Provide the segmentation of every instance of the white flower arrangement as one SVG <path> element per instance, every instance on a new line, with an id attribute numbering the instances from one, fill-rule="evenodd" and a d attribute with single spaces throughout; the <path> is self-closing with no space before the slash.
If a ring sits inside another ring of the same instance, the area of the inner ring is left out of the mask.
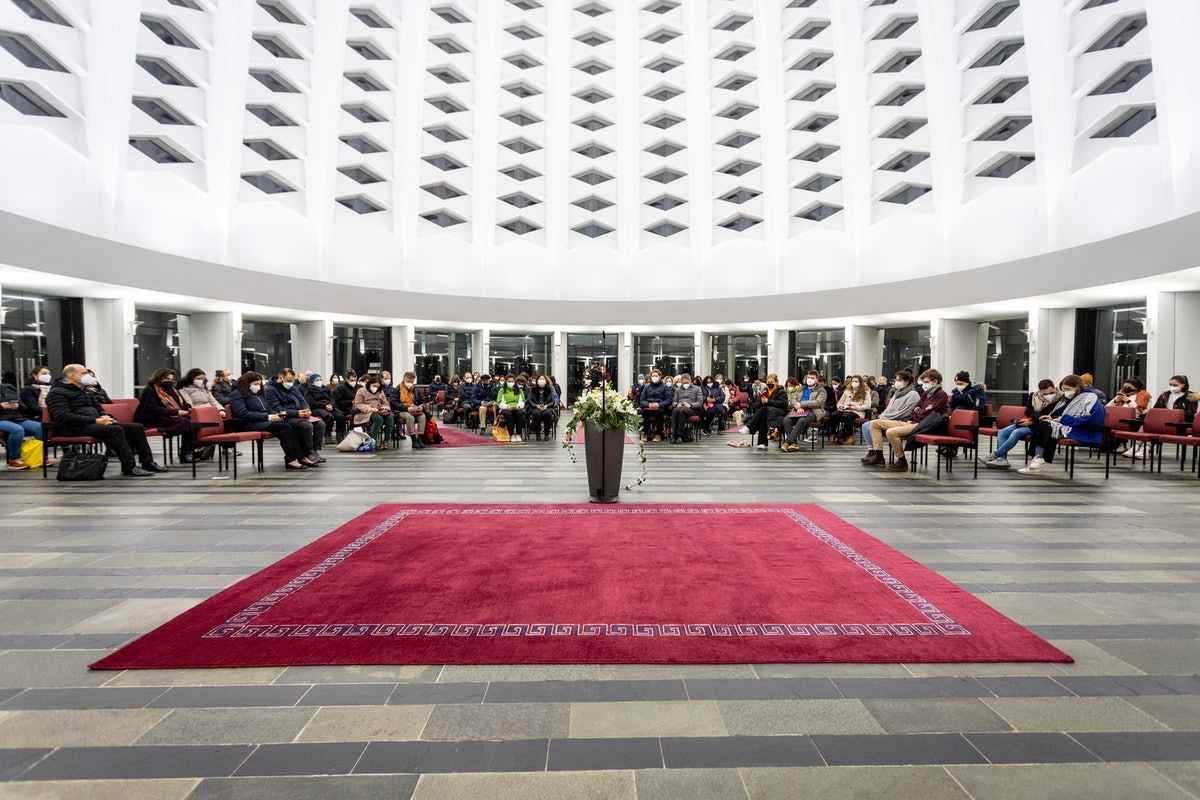
<path id="1" fill-rule="evenodd" d="M 641 474 L 634 483 L 623 488 L 630 489 L 645 482 L 647 476 L 644 446 L 640 435 L 643 423 L 638 407 L 626 397 L 617 392 L 607 382 L 601 387 L 584 392 L 571 407 L 574 416 L 566 431 L 563 447 L 568 450 L 573 464 L 577 462 L 573 447 L 575 433 L 581 423 L 588 422 L 602 429 L 619 429 L 633 434 L 638 444 L 638 454 L 641 467 Z"/>

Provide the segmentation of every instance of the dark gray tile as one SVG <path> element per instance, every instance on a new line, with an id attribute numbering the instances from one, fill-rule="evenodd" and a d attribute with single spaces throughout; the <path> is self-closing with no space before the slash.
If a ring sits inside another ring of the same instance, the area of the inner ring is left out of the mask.
<path id="1" fill-rule="evenodd" d="M 663 760 L 660 743 L 657 738 L 602 739 L 555 739 L 550 742 L 548 769 L 553 771 L 562 770 L 623 770 L 657 768 L 663 768 Z"/>
<path id="2" fill-rule="evenodd" d="M 899 735 L 815 735 L 811 738 L 827 764 L 834 766 L 967 764 L 985 763 L 984 757 L 959 734 L 903 734 Z"/>
<path id="3" fill-rule="evenodd" d="M 771 678 L 754 680 L 716 679 L 689 679 L 685 681 L 689 700 L 758 700 L 781 699 L 837 699 L 843 696 L 829 678 Z"/>
<path id="4" fill-rule="evenodd" d="M 71 639 L 71 636 L 59 634 L 52 635 L 38 634 L 5 634 L 0 636 L 0 651 L 35 650 L 49 650 Z"/>
<path id="5" fill-rule="evenodd" d="M 59 650 L 114 650 L 138 638 L 141 633 L 123 633 L 81 634 L 72 636 L 66 641 L 53 649 Z"/>
<path id="6" fill-rule="evenodd" d="M 1105 761 L 1116 762 L 1151 761 L 1196 761 L 1200 754 L 1200 731 L 1175 731 L 1169 732 L 1147 731 L 1143 732 L 1105 732 L 1071 733 L 1071 737 Z"/>
<path id="7" fill-rule="evenodd" d="M 0 709 L 7 710 L 97 709 L 128 709 L 145 707 L 167 691 L 166 687 L 113 687 L 109 688 L 81 688 L 27 689 L 0 704 Z"/>
<path id="8" fill-rule="evenodd" d="M 857 699 L 966 697 L 973 698 L 990 696 L 990 692 L 976 679 L 971 677 L 933 677 L 929 678 L 832 678 L 833 683 L 844 697 Z"/>
<path id="9" fill-rule="evenodd" d="M 0 781 L 7 781 L 16 779 L 51 752 L 50 748 L 9 748 L 0 750 Z"/>
<path id="10" fill-rule="evenodd" d="M 252 745 L 189 746 L 131 746 L 127 747 L 61 748 L 52 753 L 22 776 L 23 780 L 87 780 L 200 777 L 230 777 L 237 768 L 255 749 Z"/>
<path id="11" fill-rule="evenodd" d="M 981 677 L 977 679 L 984 687 L 998 697 L 1045 697 L 1072 696 L 1072 692 L 1051 678 L 1039 676 L 1016 676 L 1012 677 Z"/>
<path id="12" fill-rule="evenodd" d="M 1147 624 L 1143 625 L 1030 625 L 1029 629 L 1046 639 L 1063 641 L 1072 640 L 1156 639 L 1200 639 L 1200 625 L 1192 624 Z M 1022 565 L 1021 570 L 1027 569 L 1029 565 Z"/>
<path id="13" fill-rule="evenodd" d="M 413 684 L 399 684 L 387 700 L 388 705 L 423 704 L 471 704 L 482 703 L 488 687 L 488 683 L 415 683 Z"/>
<path id="14" fill-rule="evenodd" d="M 329 685 L 314 685 L 300 700 L 299 705 L 306 706 L 384 705 L 395 688 L 397 684 L 333 684 Z"/>
<path id="15" fill-rule="evenodd" d="M 310 687 L 304 685 L 266 685 L 262 686 L 222 686 L 172 687 L 151 703 L 148 707 L 183 708 L 284 706 L 294 706 Z"/>
<path id="16" fill-rule="evenodd" d="M 739 736 L 727 737 L 662 738 L 661 742 L 663 758 L 667 769 L 713 769 L 720 768 L 821 766 L 825 763 L 810 738 L 803 736 Z"/>
<path id="17" fill-rule="evenodd" d="M 366 748 L 366 742 L 331 742 L 327 743 L 295 743 L 262 745 L 233 773 L 237 776 L 339 775 L 349 774 Z"/>
<path id="18" fill-rule="evenodd" d="M 282 797 L 291 800 L 378 800 L 383 797 L 389 800 L 410 800 L 418 780 L 417 775 L 389 775 L 385 777 L 377 776 L 320 776 L 265 778 L 206 778 L 187 796 L 187 800 L 277 800 Z"/>
<path id="19" fill-rule="evenodd" d="M 612 702 L 633 701 L 688 700 L 683 681 L 679 680 L 641 681 L 558 681 L 532 682 L 493 682 L 489 683 L 485 703 L 564 702 Z"/>
<path id="20" fill-rule="evenodd" d="M 3 703 L 23 691 L 22 689 L 12 688 L 0 689 L 0 707 L 3 707 Z"/>
<path id="21" fill-rule="evenodd" d="M 1067 735 L 1056 733 L 968 733 L 963 735 L 993 764 L 1017 764 L 1086 762 L 1099 760 Z"/>
<path id="22" fill-rule="evenodd" d="M 411 773 L 532 772 L 545 770 L 548 740 L 433 742 L 371 742 L 352 771 L 356 774 Z"/>
<path id="23" fill-rule="evenodd" d="M 1149 695 L 1200 694 L 1200 676 L 1187 676 L 1126 675 L 1128 676 L 1065 676 L 1054 679 L 1076 694 L 1082 696 L 1128 696 Z"/>

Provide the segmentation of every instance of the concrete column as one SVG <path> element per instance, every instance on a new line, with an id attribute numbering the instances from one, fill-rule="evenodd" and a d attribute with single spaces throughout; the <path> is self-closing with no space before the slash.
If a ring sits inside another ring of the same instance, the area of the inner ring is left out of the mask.
<path id="1" fill-rule="evenodd" d="M 711 374 L 711 335 L 698 330 L 695 333 L 695 347 L 696 351 L 695 364 L 695 374 L 702 378 L 707 375 Z"/>
<path id="2" fill-rule="evenodd" d="M 787 362 L 788 356 L 788 330 L 771 328 L 767 332 L 767 340 L 769 349 L 768 356 L 768 374 L 773 373 L 777 374 L 781 383 L 785 380 L 790 367 Z"/>
<path id="3" fill-rule="evenodd" d="M 974 378 L 982 373 L 982 363 L 979 359 L 979 347 L 980 327 L 977 322 L 945 319 L 933 319 L 931 323 L 931 367 L 942 373 L 944 382 L 948 384 L 959 370 L 967 370 Z"/>
<path id="4" fill-rule="evenodd" d="M 394 382 L 398 384 L 400 379 L 406 371 L 415 371 L 415 355 L 414 351 L 415 331 L 415 326 L 409 324 L 390 327 L 392 359 L 392 365 L 385 365 L 385 368 L 392 372 Z"/>
<path id="5" fill-rule="evenodd" d="M 635 359 L 633 352 L 633 334 L 631 330 L 626 329 L 617 334 L 618 347 L 617 351 L 618 357 L 618 367 L 616 373 L 616 385 L 625 393 L 634 382 Z"/>
<path id="6" fill-rule="evenodd" d="M 231 370 L 235 378 L 240 374 L 240 346 L 237 332 L 241 329 L 242 321 L 241 312 L 227 312 L 196 313 L 189 315 L 186 337 L 182 323 L 180 327 L 181 365 L 184 370 L 196 367 L 204 370 L 211 380 L 217 369 Z"/>
<path id="7" fill-rule="evenodd" d="M 882 330 L 874 327 L 849 325 L 846 329 L 847 374 L 878 376 L 882 370 Z"/>
<path id="8" fill-rule="evenodd" d="M 1200 385 L 1200 354 L 1195 345 L 1200 335 L 1200 292 L 1176 293 L 1150 293 L 1147 298 L 1147 320 L 1144 324 L 1147 335 L 1147 387 L 1154 395 L 1163 390 L 1172 375 L 1181 374 Z"/>
<path id="9" fill-rule="evenodd" d="M 292 353 L 294 368 L 299 372 L 310 371 L 326 377 L 331 373 L 333 360 L 332 346 L 333 320 L 317 320 L 298 323 L 293 327 Z"/>
<path id="10" fill-rule="evenodd" d="M 567 345 L 567 333 L 561 330 L 557 330 L 553 332 L 552 343 L 552 373 L 562 387 L 565 393 L 566 387 L 568 358 Z"/>
<path id="11" fill-rule="evenodd" d="M 1073 371 L 1075 328 L 1075 309 L 1033 309 L 1029 315 L 1029 382 L 1035 388 L 1038 381 L 1046 377 L 1056 382 Z"/>
<path id="12" fill-rule="evenodd" d="M 83 298 L 86 366 L 93 370 L 112 398 L 133 397 L 134 377 L 133 331 L 129 324 L 136 318 L 134 300 L 127 298 L 103 299 L 93 298 Z"/>
<path id="13" fill-rule="evenodd" d="M 473 333 L 473 360 L 474 370 L 482 374 L 490 374 L 491 367 L 490 358 L 490 328 L 484 328 Z"/>

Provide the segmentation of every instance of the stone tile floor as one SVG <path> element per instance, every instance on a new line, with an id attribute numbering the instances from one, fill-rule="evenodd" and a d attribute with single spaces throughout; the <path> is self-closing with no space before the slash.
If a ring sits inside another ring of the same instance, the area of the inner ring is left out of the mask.
<path id="1" fill-rule="evenodd" d="M 580 502 L 586 500 L 585 472 L 552 443 L 340 456 L 313 472 L 286 474 L 270 449 L 267 473 L 244 471 L 236 482 L 206 463 L 195 481 L 184 468 L 150 479 L 64 485 L 33 474 L 6 473 L 0 517 L 0 798 L 489 798 L 750 798 L 837 797 L 1008 798 L 1200 798 L 1200 530 L 1195 523 L 1198 484 L 1168 461 L 1161 476 L 1123 459 L 1107 483 L 1098 464 L 1081 460 L 1073 482 L 1056 469 L 1039 478 L 983 470 L 975 481 L 961 462 L 953 475 L 888 473 L 859 467 L 860 447 L 786 454 L 725 447 L 728 435 L 685 445 L 649 447 L 650 482 L 621 496 L 625 503 L 816 502 L 958 583 L 1075 656 L 1076 664 L 843 664 L 308 667 L 91 673 L 85 664 L 381 502 Z M 637 468 L 630 448 L 625 473 Z"/>

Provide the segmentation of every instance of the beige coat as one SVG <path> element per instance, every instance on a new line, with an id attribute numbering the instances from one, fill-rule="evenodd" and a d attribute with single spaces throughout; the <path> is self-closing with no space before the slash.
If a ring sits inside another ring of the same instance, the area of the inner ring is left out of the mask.
<path id="1" fill-rule="evenodd" d="M 360 387 L 356 392 L 353 402 L 354 417 L 353 424 L 358 425 L 370 423 L 370 417 L 372 413 L 382 413 L 391 409 L 389 402 L 382 390 L 374 394 L 370 393 L 365 387 Z"/>

